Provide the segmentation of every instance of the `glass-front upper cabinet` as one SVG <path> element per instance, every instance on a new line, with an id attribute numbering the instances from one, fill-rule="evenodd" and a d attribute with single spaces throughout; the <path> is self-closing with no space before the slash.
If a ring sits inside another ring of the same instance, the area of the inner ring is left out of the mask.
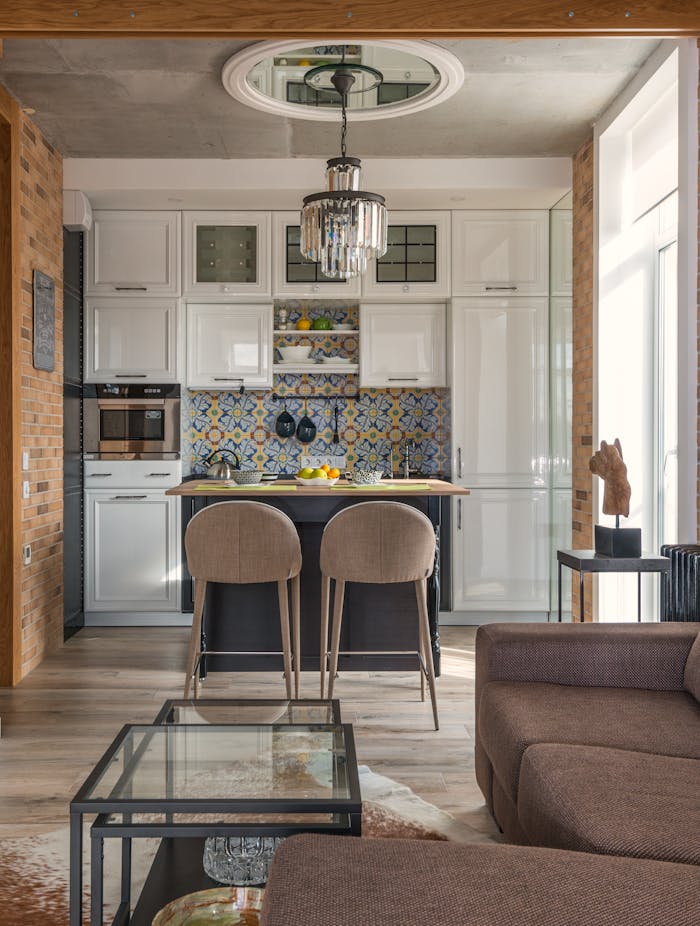
<path id="1" fill-rule="evenodd" d="M 391 210 L 389 214 L 387 235 L 388 247 L 384 256 L 370 263 L 362 281 L 363 296 L 374 299 L 404 297 L 445 297 L 449 295 L 450 225 L 450 212 L 431 211 L 419 212 L 400 212 Z"/>
<path id="2" fill-rule="evenodd" d="M 213 212 L 184 212 L 184 292 L 186 296 L 223 294 L 227 296 L 269 296 L 271 292 L 269 268 L 270 236 L 270 214 L 265 212 Z"/>
<path id="3" fill-rule="evenodd" d="M 273 233 L 273 295 L 277 297 L 290 296 L 312 298 L 345 298 L 349 297 L 360 298 L 360 277 L 344 280 L 324 276 L 319 263 L 306 259 L 300 252 L 300 213 L 295 211 L 273 213 L 272 219 Z"/>

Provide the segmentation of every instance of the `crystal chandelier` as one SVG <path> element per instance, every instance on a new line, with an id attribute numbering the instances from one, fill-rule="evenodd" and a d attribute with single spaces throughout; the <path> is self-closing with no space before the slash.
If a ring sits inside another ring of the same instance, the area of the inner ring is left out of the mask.
<path id="1" fill-rule="evenodd" d="M 340 95 L 342 116 L 341 156 L 327 160 L 327 190 L 304 197 L 301 215 L 301 253 L 307 259 L 320 263 L 323 274 L 329 277 L 351 278 L 364 272 L 368 259 L 380 257 L 387 251 L 387 215 L 384 196 L 360 190 L 361 159 L 346 155 L 347 115 L 346 111 L 348 94 L 374 89 L 383 79 L 381 73 L 372 68 L 357 64 L 345 65 L 345 50 L 341 62 L 335 65 L 321 65 L 307 72 L 304 78 L 305 84 L 315 90 L 332 90 Z M 372 84 L 364 79 L 362 87 L 353 90 L 356 80 L 353 71 L 358 72 Z M 332 88 L 318 86 L 319 81 L 327 76 Z"/>

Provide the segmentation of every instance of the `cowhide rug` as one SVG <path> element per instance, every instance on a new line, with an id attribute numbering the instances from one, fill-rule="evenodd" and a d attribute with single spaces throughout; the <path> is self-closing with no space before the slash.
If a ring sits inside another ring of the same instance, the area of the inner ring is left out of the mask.
<path id="1" fill-rule="evenodd" d="M 67 825 L 38 832 L 31 836 L 12 838 L 5 837 L 0 844 L 0 926 L 68 926 L 68 829 Z M 363 798 L 363 836 L 387 838 L 409 838 L 456 841 L 464 843 L 493 842 L 491 837 L 457 820 L 449 814 L 418 797 L 412 790 L 361 765 L 360 781 Z M 105 841 L 105 921 L 112 917 L 116 908 L 119 874 L 119 840 Z M 145 839 L 133 841 L 134 897 L 138 894 L 158 844 L 157 840 Z M 88 884 L 88 869 L 86 864 L 84 882 Z M 87 903 L 84 908 L 87 923 Z M 85 843 L 89 843 L 86 829 Z"/>

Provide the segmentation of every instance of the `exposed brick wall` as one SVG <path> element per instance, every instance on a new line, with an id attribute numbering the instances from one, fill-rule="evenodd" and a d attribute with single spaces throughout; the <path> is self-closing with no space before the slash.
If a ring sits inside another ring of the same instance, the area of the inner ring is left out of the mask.
<path id="1" fill-rule="evenodd" d="M 30 482 L 30 498 L 22 503 L 22 544 L 32 544 L 32 563 L 22 568 L 21 670 L 22 677 L 41 661 L 46 651 L 61 643 L 63 638 L 63 556 L 62 541 L 63 519 L 63 353 L 62 279 L 63 265 L 62 242 L 62 158 L 27 117 L 22 116 L 20 163 L 20 268 L 22 307 L 21 330 L 21 423 L 22 449 L 30 454 L 29 471 L 21 476 Z M 55 280 L 56 295 L 55 370 L 49 374 L 33 367 L 33 272 L 37 268 Z"/>
<path id="2" fill-rule="evenodd" d="M 588 465 L 592 450 L 593 426 L 593 333 L 594 225 L 594 147 L 592 136 L 576 153 L 573 163 L 573 399 L 572 449 L 573 459 L 572 545 L 574 549 L 590 549 L 593 545 L 593 518 L 592 477 Z M 585 619 L 592 620 L 591 576 L 586 577 Z M 572 606 L 574 615 L 579 614 L 578 583 L 574 581 Z"/>

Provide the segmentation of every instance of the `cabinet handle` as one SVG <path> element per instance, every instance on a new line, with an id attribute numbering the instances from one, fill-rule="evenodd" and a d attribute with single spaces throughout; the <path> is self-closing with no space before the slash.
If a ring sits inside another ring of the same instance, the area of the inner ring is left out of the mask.
<path id="1" fill-rule="evenodd" d="M 144 494 L 137 494 L 135 495 L 129 494 L 127 495 L 112 496 L 110 500 L 114 500 L 127 499 L 131 500 L 146 499 L 148 495 Z"/>
<path id="2" fill-rule="evenodd" d="M 123 285 L 121 286 L 116 286 L 114 287 L 116 291 L 125 291 L 146 292 L 148 287 L 144 286 L 127 286 Z"/>
<path id="3" fill-rule="evenodd" d="M 457 448 L 458 470 L 458 476 L 461 478 L 463 475 L 463 469 L 462 448 L 460 447 Z"/>
<path id="4" fill-rule="evenodd" d="M 213 377 L 213 381 L 232 382 L 243 382 L 245 378 L 241 377 Z"/>
<path id="5" fill-rule="evenodd" d="M 88 473 L 85 478 L 105 478 L 112 477 L 113 473 Z"/>
<path id="6" fill-rule="evenodd" d="M 485 291 L 517 291 L 518 288 L 517 285 L 507 285 L 503 286 L 485 286 Z"/>
<path id="7" fill-rule="evenodd" d="M 407 382 L 418 382 L 420 377 L 388 377 L 386 381 Z"/>
<path id="8" fill-rule="evenodd" d="M 462 530 L 462 499 L 458 499 L 458 525 L 457 523 L 458 530 Z"/>
<path id="9" fill-rule="evenodd" d="M 142 373 L 118 373 L 114 374 L 114 378 L 146 378 L 148 374 Z"/>
<path id="10" fill-rule="evenodd" d="M 146 474 L 147 477 L 166 477 L 172 475 L 168 472 L 154 472 Z"/>

